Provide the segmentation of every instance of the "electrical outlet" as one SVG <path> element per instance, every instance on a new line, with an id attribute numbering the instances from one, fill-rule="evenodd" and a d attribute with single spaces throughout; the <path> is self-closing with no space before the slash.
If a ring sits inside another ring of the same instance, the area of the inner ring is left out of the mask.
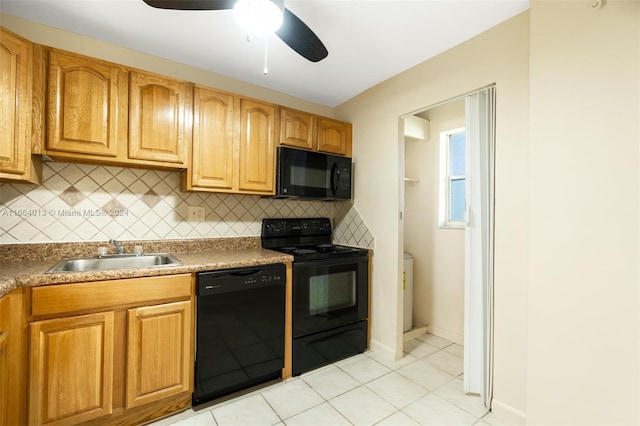
<path id="1" fill-rule="evenodd" d="M 205 208 L 203 207 L 188 206 L 188 213 L 187 220 L 192 221 L 199 221 L 201 222 L 205 220 Z"/>

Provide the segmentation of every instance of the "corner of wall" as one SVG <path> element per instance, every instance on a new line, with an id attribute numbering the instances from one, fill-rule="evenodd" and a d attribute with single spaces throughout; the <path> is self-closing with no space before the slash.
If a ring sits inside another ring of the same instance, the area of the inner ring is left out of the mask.
<path id="1" fill-rule="evenodd" d="M 526 425 L 526 414 L 518 410 L 513 407 L 494 398 L 491 403 L 491 411 L 498 417 L 507 422 L 505 424 L 520 425 Z"/>
<path id="2" fill-rule="evenodd" d="M 396 361 L 402 357 L 402 352 L 398 353 L 395 348 L 392 348 L 384 344 L 379 341 L 372 338 L 370 341 L 370 349 L 380 355 L 382 359 Z"/>

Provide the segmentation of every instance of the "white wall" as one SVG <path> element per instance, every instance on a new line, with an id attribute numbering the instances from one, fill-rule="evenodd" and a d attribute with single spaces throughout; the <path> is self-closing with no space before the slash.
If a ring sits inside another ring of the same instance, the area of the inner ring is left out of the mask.
<path id="1" fill-rule="evenodd" d="M 399 222 L 400 198 L 400 152 L 399 119 L 403 116 L 495 82 L 497 93 L 496 152 L 495 310 L 494 379 L 494 399 L 510 417 L 523 421 L 526 397 L 525 393 L 527 309 L 526 297 L 527 267 L 528 202 L 528 71 L 529 16 L 526 12 L 367 91 L 338 107 L 337 116 L 354 123 L 354 157 L 357 163 L 355 205 L 376 238 L 376 249 L 373 261 L 373 312 L 372 331 L 373 347 L 397 356 L 401 355 L 402 338 L 401 295 L 401 257 L 404 246 L 398 231 L 404 226 Z"/>
<path id="2" fill-rule="evenodd" d="M 463 229 L 439 228 L 440 160 L 440 132 L 465 127 L 465 103 L 463 98 L 426 110 L 419 115 L 430 120 L 430 137 L 428 141 L 406 139 L 405 144 L 405 176 L 418 179 L 417 183 L 405 183 L 405 223 L 404 248 L 414 256 L 414 286 L 413 313 L 414 323 L 418 325 L 428 325 L 430 333 L 446 338 L 459 344 L 463 344 L 464 328 L 464 286 L 465 268 L 464 259 L 465 233 Z"/>
<path id="3" fill-rule="evenodd" d="M 494 412 L 512 423 L 578 425 L 640 424 L 640 322 L 639 313 L 640 207 L 640 1 L 609 0 L 603 10 L 591 10 L 591 2 L 534 0 L 530 10 L 364 93 L 339 107 L 336 115 L 354 122 L 355 150 L 361 172 L 355 203 L 376 237 L 373 284 L 374 312 L 373 337 L 381 347 L 399 349 L 400 320 L 389 321 L 399 314 L 399 269 L 402 240 L 396 235 L 400 202 L 397 128 L 400 116 L 495 81 L 497 90 L 495 221 Z"/>
<path id="4" fill-rule="evenodd" d="M 530 424 L 593 425 L 640 424 L 639 280 L 640 176 L 639 153 L 640 1 L 610 0 L 602 10 L 590 10 L 588 1 L 535 1 L 531 4 L 530 86 L 531 90 L 530 213 L 530 258 L 527 395 L 527 419 Z"/>

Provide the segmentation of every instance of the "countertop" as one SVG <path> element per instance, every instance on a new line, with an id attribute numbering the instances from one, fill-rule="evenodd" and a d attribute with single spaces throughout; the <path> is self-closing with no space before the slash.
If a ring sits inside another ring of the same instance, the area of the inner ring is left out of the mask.
<path id="1" fill-rule="evenodd" d="M 66 258 L 93 256 L 99 246 L 106 246 L 106 243 L 65 243 L 6 245 L 0 246 L 0 297 L 16 288 L 46 285 L 153 276 L 169 275 L 267 264 L 293 262 L 293 256 L 261 248 L 259 238 L 222 238 L 214 239 L 167 241 L 141 241 L 121 242 L 127 253 L 135 244 L 142 244 L 146 253 L 171 252 L 181 261 L 181 265 L 125 269 L 115 269 L 85 272 L 69 272 L 50 274 L 45 272 L 59 260 Z"/>

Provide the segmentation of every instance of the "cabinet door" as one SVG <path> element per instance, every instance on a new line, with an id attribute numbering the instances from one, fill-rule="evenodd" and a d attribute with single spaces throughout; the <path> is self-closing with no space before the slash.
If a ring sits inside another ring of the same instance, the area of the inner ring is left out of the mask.
<path id="1" fill-rule="evenodd" d="M 280 108 L 280 145 L 284 145 L 306 149 L 314 149 L 314 119 L 312 115 L 297 111 L 284 108 Z"/>
<path id="2" fill-rule="evenodd" d="M 0 178 L 11 180 L 29 180 L 31 145 L 31 113 L 30 109 L 31 101 L 31 85 L 32 71 L 31 66 L 32 44 L 26 40 L 0 29 L 0 92 L 2 96 L 0 102 Z"/>
<path id="3" fill-rule="evenodd" d="M 274 177 L 275 149 L 274 143 L 276 133 L 275 106 L 246 99 L 240 99 L 240 126 L 239 167 L 239 188 L 240 192 L 273 194 L 275 192 Z"/>
<path id="4" fill-rule="evenodd" d="M 0 330 L 0 426 L 10 426 L 8 416 L 9 388 L 8 384 L 9 374 L 8 351 L 8 330 Z"/>
<path id="5" fill-rule="evenodd" d="M 194 91 L 193 149 L 192 154 L 190 183 L 186 189 L 201 188 L 208 188 L 220 190 L 232 190 L 234 186 L 234 172 L 237 162 L 237 158 L 234 154 L 235 141 L 234 134 L 234 95 L 200 87 L 196 87 Z"/>
<path id="6" fill-rule="evenodd" d="M 10 316 L 11 310 L 9 296 L 0 297 L 0 426 L 10 426 L 8 414 L 9 402 L 9 345 L 9 340 Z"/>
<path id="7" fill-rule="evenodd" d="M 317 142 L 319 151 L 333 154 L 351 156 L 351 124 L 323 118 L 319 118 L 318 121 Z"/>
<path id="8" fill-rule="evenodd" d="M 0 426 L 12 426 L 25 424 L 27 410 L 26 397 L 27 393 L 26 378 L 27 363 L 23 356 L 26 345 L 23 345 L 22 334 L 23 330 L 22 313 L 22 292 L 19 288 L 0 298 Z"/>
<path id="9" fill-rule="evenodd" d="M 112 414 L 114 317 L 113 311 L 80 316 L 34 322 L 30 326 L 30 348 L 29 425 L 49 424 L 73 424 Z"/>
<path id="10" fill-rule="evenodd" d="M 115 158 L 118 154 L 118 144 L 126 146 L 127 138 L 126 110 L 127 106 L 127 72 L 112 64 L 70 53 L 52 50 L 50 54 L 49 67 L 49 90 L 48 99 L 49 115 L 47 151 L 54 151 L 51 155 L 58 153 L 68 153 L 71 158 Z"/>
<path id="11" fill-rule="evenodd" d="M 185 301 L 153 306 L 128 309 L 126 404 L 127 408 L 134 407 L 169 396 L 193 390 L 193 340 L 192 335 L 193 323 L 191 305 L 191 301 Z"/>
<path id="12" fill-rule="evenodd" d="M 185 113 L 191 110 L 187 102 L 192 98 L 187 91 L 189 87 L 187 83 L 154 75 L 135 72 L 130 72 L 129 125 L 129 158 L 134 159 L 170 163 L 174 166 L 184 165 L 186 156 L 185 125 Z"/>

